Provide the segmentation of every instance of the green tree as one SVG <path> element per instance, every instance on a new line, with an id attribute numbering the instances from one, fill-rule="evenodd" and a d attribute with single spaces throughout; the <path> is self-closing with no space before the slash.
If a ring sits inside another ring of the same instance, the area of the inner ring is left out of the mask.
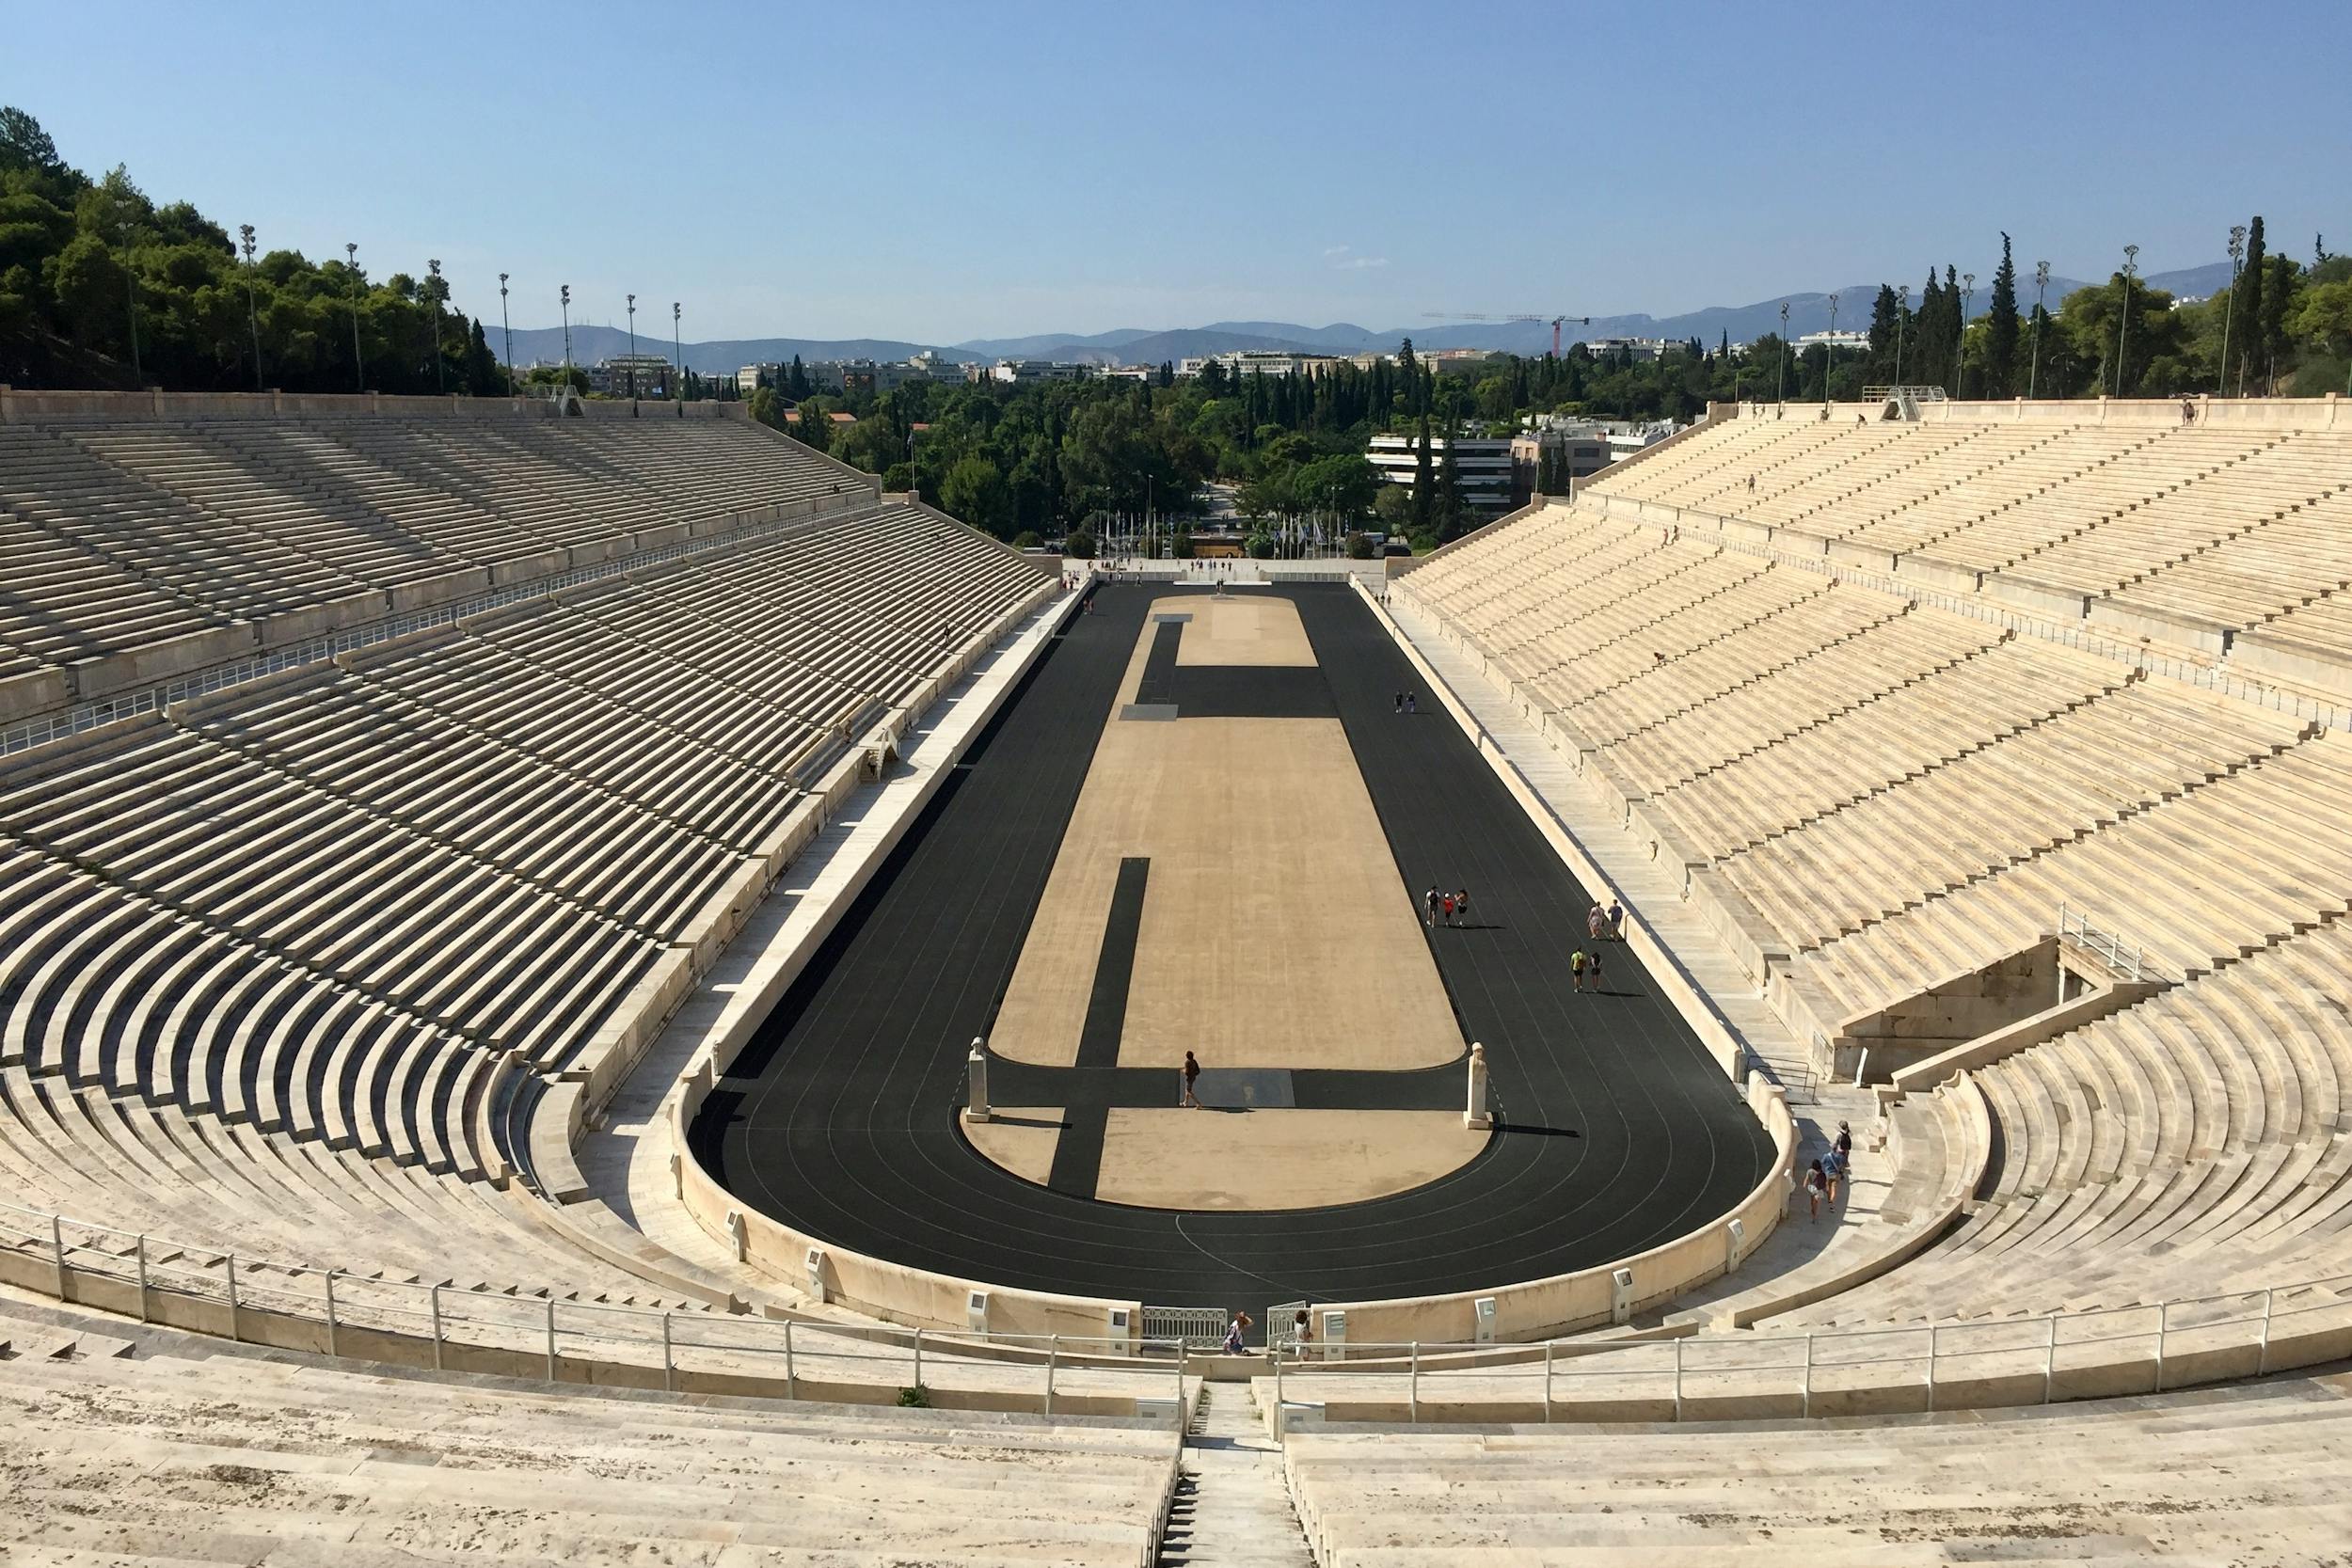
<path id="1" fill-rule="evenodd" d="M 799 417 L 789 430 L 797 439 L 819 452 L 829 452 L 833 445 L 833 429 L 828 411 L 821 401 L 813 398 L 801 403 L 796 411 Z"/>
<path id="2" fill-rule="evenodd" d="M 1984 395 L 1993 399 L 2011 396 L 2016 388 L 2021 323 L 2017 308 L 2016 278 L 2010 234 L 2002 232 L 2002 258 L 1994 277 L 1984 331 L 1983 360 Z"/>
<path id="3" fill-rule="evenodd" d="M 963 521 L 1002 537 L 1011 529 L 1015 519 L 1010 486 L 993 462 L 976 452 L 959 458 L 947 468 L 939 489 L 940 505 L 946 511 Z"/>
<path id="4" fill-rule="evenodd" d="M 2235 332 L 2233 339 L 2236 383 L 2240 389 L 2256 383 L 2262 362 L 2260 324 L 2264 314 L 2265 244 L 2263 219 L 2258 214 L 2249 220 L 2246 262 L 2239 276 L 2236 293 L 2243 292 L 2242 303 L 2235 303 Z"/>

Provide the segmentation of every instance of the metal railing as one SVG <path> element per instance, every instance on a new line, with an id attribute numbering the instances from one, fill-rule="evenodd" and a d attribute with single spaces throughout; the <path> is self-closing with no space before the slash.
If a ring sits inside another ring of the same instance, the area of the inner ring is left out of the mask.
<path id="1" fill-rule="evenodd" d="M 2121 980 L 2136 982 L 2142 978 L 2144 964 L 2144 949 L 2138 944 L 2126 944 L 2119 934 L 2093 926 L 2086 913 L 2073 910 L 2063 901 L 2059 908 L 2058 925 L 2060 938 L 2072 938 L 2079 946 L 2103 961 Z"/>
<path id="2" fill-rule="evenodd" d="M 1228 1323 L 1227 1315 L 1219 1308 L 1164 1307 L 1146 1305 L 1142 1309 L 1141 1331 L 1148 1340 L 1163 1340 L 1180 1343 L 1189 1348 L 1204 1346 L 1215 1347 L 1222 1343 Z"/>
<path id="3" fill-rule="evenodd" d="M 25 721 L 0 731 L 0 756 L 5 756 L 273 674 L 554 593 L 678 559 L 794 530 L 855 520 L 879 509 L 864 504 L 749 524 L 719 533 L 666 545 L 325 636 L 227 664 L 179 680 L 79 705 L 51 717 Z"/>
<path id="4" fill-rule="evenodd" d="M 977 1331 L 956 1332 L 773 1319 L 707 1309 L 627 1306 L 476 1285 L 406 1280 L 197 1245 L 0 1202 L 0 1277 L 24 1289 L 232 1340 L 323 1352 L 330 1356 L 566 1381 L 641 1382 L 673 1391 L 703 1375 L 736 1391 L 749 1378 L 801 1398 L 804 1386 L 849 1384 L 926 1388 L 926 1360 L 1009 1372 L 1034 1370 L 1044 1414 L 1055 1412 L 1058 1382 L 1074 1372 L 1092 1380 L 1117 1378 L 1121 1397 L 1174 1400 L 1181 1419 L 1189 1353 L 1182 1340 Z M 981 1361 L 972 1352 L 1000 1352 Z"/>
<path id="5" fill-rule="evenodd" d="M 2055 1402 L 2077 1374 L 2085 1397 L 2144 1392 L 2267 1373 L 2296 1363 L 2274 1355 L 2275 1342 L 2320 1336 L 2307 1361 L 2334 1360 L 2352 1327 L 2352 1300 L 2340 1293 L 2352 1274 L 2223 1294 L 1984 1322 L 1940 1323 L 1774 1335 L 1737 1333 L 1632 1344 L 1557 1339 L 1522 1347 L 1509 1363 L 1462 1367 L 1464 1358 L 1495 1356 L 1496 1345 L 1419 1342 L 1321 1346 L 1303 1356 L 1278 1350 L 1271 1355 L 1276 1402 L 1303 1392 L 1327 1404 L 1360 1385 L 1365 1400 L 1404 1403 L 1410 1420 L 1423 1418 L 1424 1397 L 1454 1386 L 1478 1420 L 1494 1420 L 1497 1404 L 1524 1404 L 1551 1422 L 1565 1406 L 1573 1418 L 1625 1419 L 1628 1402 L 1647 1401 L 1682 1420 L 1693 1402 L 1708 1402 L 1696 1415 L 1712 1419 L 1728 1402 L 1779 1397 L 1810 1418 L 1817 1399 L 1913 1387 L 1929 1412 L 1970 1384 L 1998 1382 L 1994 1402 Z M 2110 1375 L 2118 1365 L 2147 1369 L 2144 1389 Z M 1581 1392 L 1607 1414 L 1577 1418 Z"/>
<path id="6" fill-rule="evenodd" d="M 553 1294 L 405 1280 L 195 1246 L 23 1206 L 0 1203 L 0 1263 L 17 1287 L 98 1307 L 112 1293 L 126 1315 L 242 1340 L 346 1357 L 571 1381 L 635 1379 L 674 1391 L 698 1378 L 764 1381 L 788 1398 L 839 1384 L 926 1388 L 926 1355 L 971 1370 L 1020 1368 L 1003 1350 L 1028 1352 L 1045 1413 L 1052 1414 L 1064 1375 L 1122 1379 L 1121 1397 L 1172 1398 L 1181 1416 L 1189 1364 L 1184 1337 L 1124 1338 L 825 1323 L 566 1299 Z M 1687 1401 L 1786 1396 L 1807 1417 L 1819 1394 L 1916 1386 L 1928 1410 L 1963 1384 L 2000 1379 L 2002 1402 L 2015 1402 L 2021 1378 L 2050 1402 L 2071 1373 L 2090 1392 L 2116 1392 L 2115 1366 L 2146 1367 L 2150 1390 L 2255 1374 L 2340 1355 L 2352 1331 L 2352 1275 L 2336 1275 L 2219 1294 L 2019 1318 L 1771 1335 L 1734 1333 L 1640 1342 L 1557 1339 L 1524 1344 L 1320 1342 L 1303 1354 L 1278 1340 L 1266 1353 L 1278 1402 L 1288 1377 L 1361 1386 L 1420 1416 L 1432 1376 L 1453 1383 L 1483 1412 L 1501 1400 L 1541 1407 L 1545 1420 L 1606 1378 L 1610 1403 L 1647 1398 L 1682 1418 Z M 2290 1360 L 2273 1353 L 2280 1338 L 2312 1340 Z M 1220 1319 L 1213 1309 L 1161 1309 Z"/>

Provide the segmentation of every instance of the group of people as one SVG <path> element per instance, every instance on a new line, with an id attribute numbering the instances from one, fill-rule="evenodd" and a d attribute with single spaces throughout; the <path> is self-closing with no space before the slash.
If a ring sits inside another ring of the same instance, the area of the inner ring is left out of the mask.
<path id="1" fill-rule="evenodd" d="M 1432 883 L 1423 895 L 1426 915 L 1426 924 L 1434 929 L 1441 921 L 1450 927 L 1468 921 L 1471 898 L 1466 888 L 1448 894 Z"/>
<path id="2" fill-rule="evenodd" d="M 1392 701 L 1392 711 L 1399 714 L 1417 714 L 1417 691 L 1401 691 L 1393 694 Z"/>
<path id="3" fill-rule="evenodd" d="M 1570 954 L 1569 961 L 1574 991 L 1603 990 L 1604 949 L 1605 942 L 1623 941 L 1622 926 L 1624 914 L 1621 903 L 1613 897 L 1606 907 L 1597 902 L 1588 911 L 1587 922 L 1591 949 L 1578 948 Z"/>
<path id="4" fill-rule="evenodd" d="M 1803 1184 L 1808 1199 L 1809 1222 L 1817 1222 L 1825 1198 L 1834 1212 L 1850 1173 L 1852 1142 L 1848 1122 L 1841 1120 L 1836 1136 L 1827 1152 L 1812 1161 L 1804 1176 Z"/>
<path id="5" fill-rule="evenodd" d="M 1246 1337 L 1254 1321 L 1246 1310 L 1236 1310 L 1232 1317 L 1221 1348 L 1221 1354 L 1234 1355 L 1248 1354 Z M 1303 1355 L 1314 1341 L 1311 1309 L 1302 1306 L 1295 1310 L 1290 1337 L 1295 1354 Z"/>

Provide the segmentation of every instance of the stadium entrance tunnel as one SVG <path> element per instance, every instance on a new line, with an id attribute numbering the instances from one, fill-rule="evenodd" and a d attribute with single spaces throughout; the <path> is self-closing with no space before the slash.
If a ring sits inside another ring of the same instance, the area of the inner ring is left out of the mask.
<path id="1" fill-rule="evenodd" d="M 1114 585 L 1065 626 L 691 1117 L 691 1153 L 734 1200 L 824 1247 L 933 1275 L 1054 1295 L 1222 1309 L 1486 1291 L 1609 1263 L 1708 1227 L 1750 1196 L 1775 1154 L 1749 1106 L 1630 954 L 1612 944 L 1598 991 L 1574 990 L 1567 964 L 1593 903 L 1351 588 L 1306 584 L 1248 593 Z M 1493 1127 L 1464 1125 L 1470 1041 L 1485 1045 Z M 987 1118 L 962 1117 L 967 1053 L 986 1041 Z M 1450 916 L 1428 894 L 1470 895 Z"/>

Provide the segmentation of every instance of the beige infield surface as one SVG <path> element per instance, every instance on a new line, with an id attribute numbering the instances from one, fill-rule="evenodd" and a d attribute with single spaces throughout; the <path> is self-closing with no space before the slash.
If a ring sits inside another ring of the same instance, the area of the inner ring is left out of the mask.
<path id="1" fill-rule="evenodd" d="M 1189 1049 L 1209 1068 L 1412 1069 L 1456 1061 L 1465 1048 L 1417 915 L 1338 719 L 1180 718 L 1172 721 L 1120 719 L 1141 679 L 1156 624 L 1147 616 L 989 1040 L 996 1054 L 1049 1067 L 1074 1064 L 1121 860 L 1150 859 L 1118 1063 L 1174 1069 Z M 1112 1112 L 1096 1195 L 1107 1200 L 1177 1208 L 1304 1207 L 1359 1199 L 1418 1185 L 1470 1159 L 1481 1142 L 1461 1132 L 1458 1118 L 1423 1113 L 1259 1110 L 1244 1113 Z M 1165 597 L 1151 611 L 1186 613 L 1178 664 L 1312 667 L 1315 656 L 1293 603 L 1281 596 Z M 1034 1181 L 1051 1165 L 1055 1128 L 997 1129 L 970 1129 L 981 1153 Z"/>
<path id="2" fill-rule="evenodd" d="M 1361 1200 L 1419 1186 L 1466 1164 L 1485 1145 L 1486 1133 L 1466 1131 L 1459 1112 L 1311 1110 L 1221 1111 L 1118 1109 L 1112 1110 L 1095 1196 L 1105 1201 L 1151 1207 L 1207 1210 L 1276 1210 L 1307 1208 Z"/>

